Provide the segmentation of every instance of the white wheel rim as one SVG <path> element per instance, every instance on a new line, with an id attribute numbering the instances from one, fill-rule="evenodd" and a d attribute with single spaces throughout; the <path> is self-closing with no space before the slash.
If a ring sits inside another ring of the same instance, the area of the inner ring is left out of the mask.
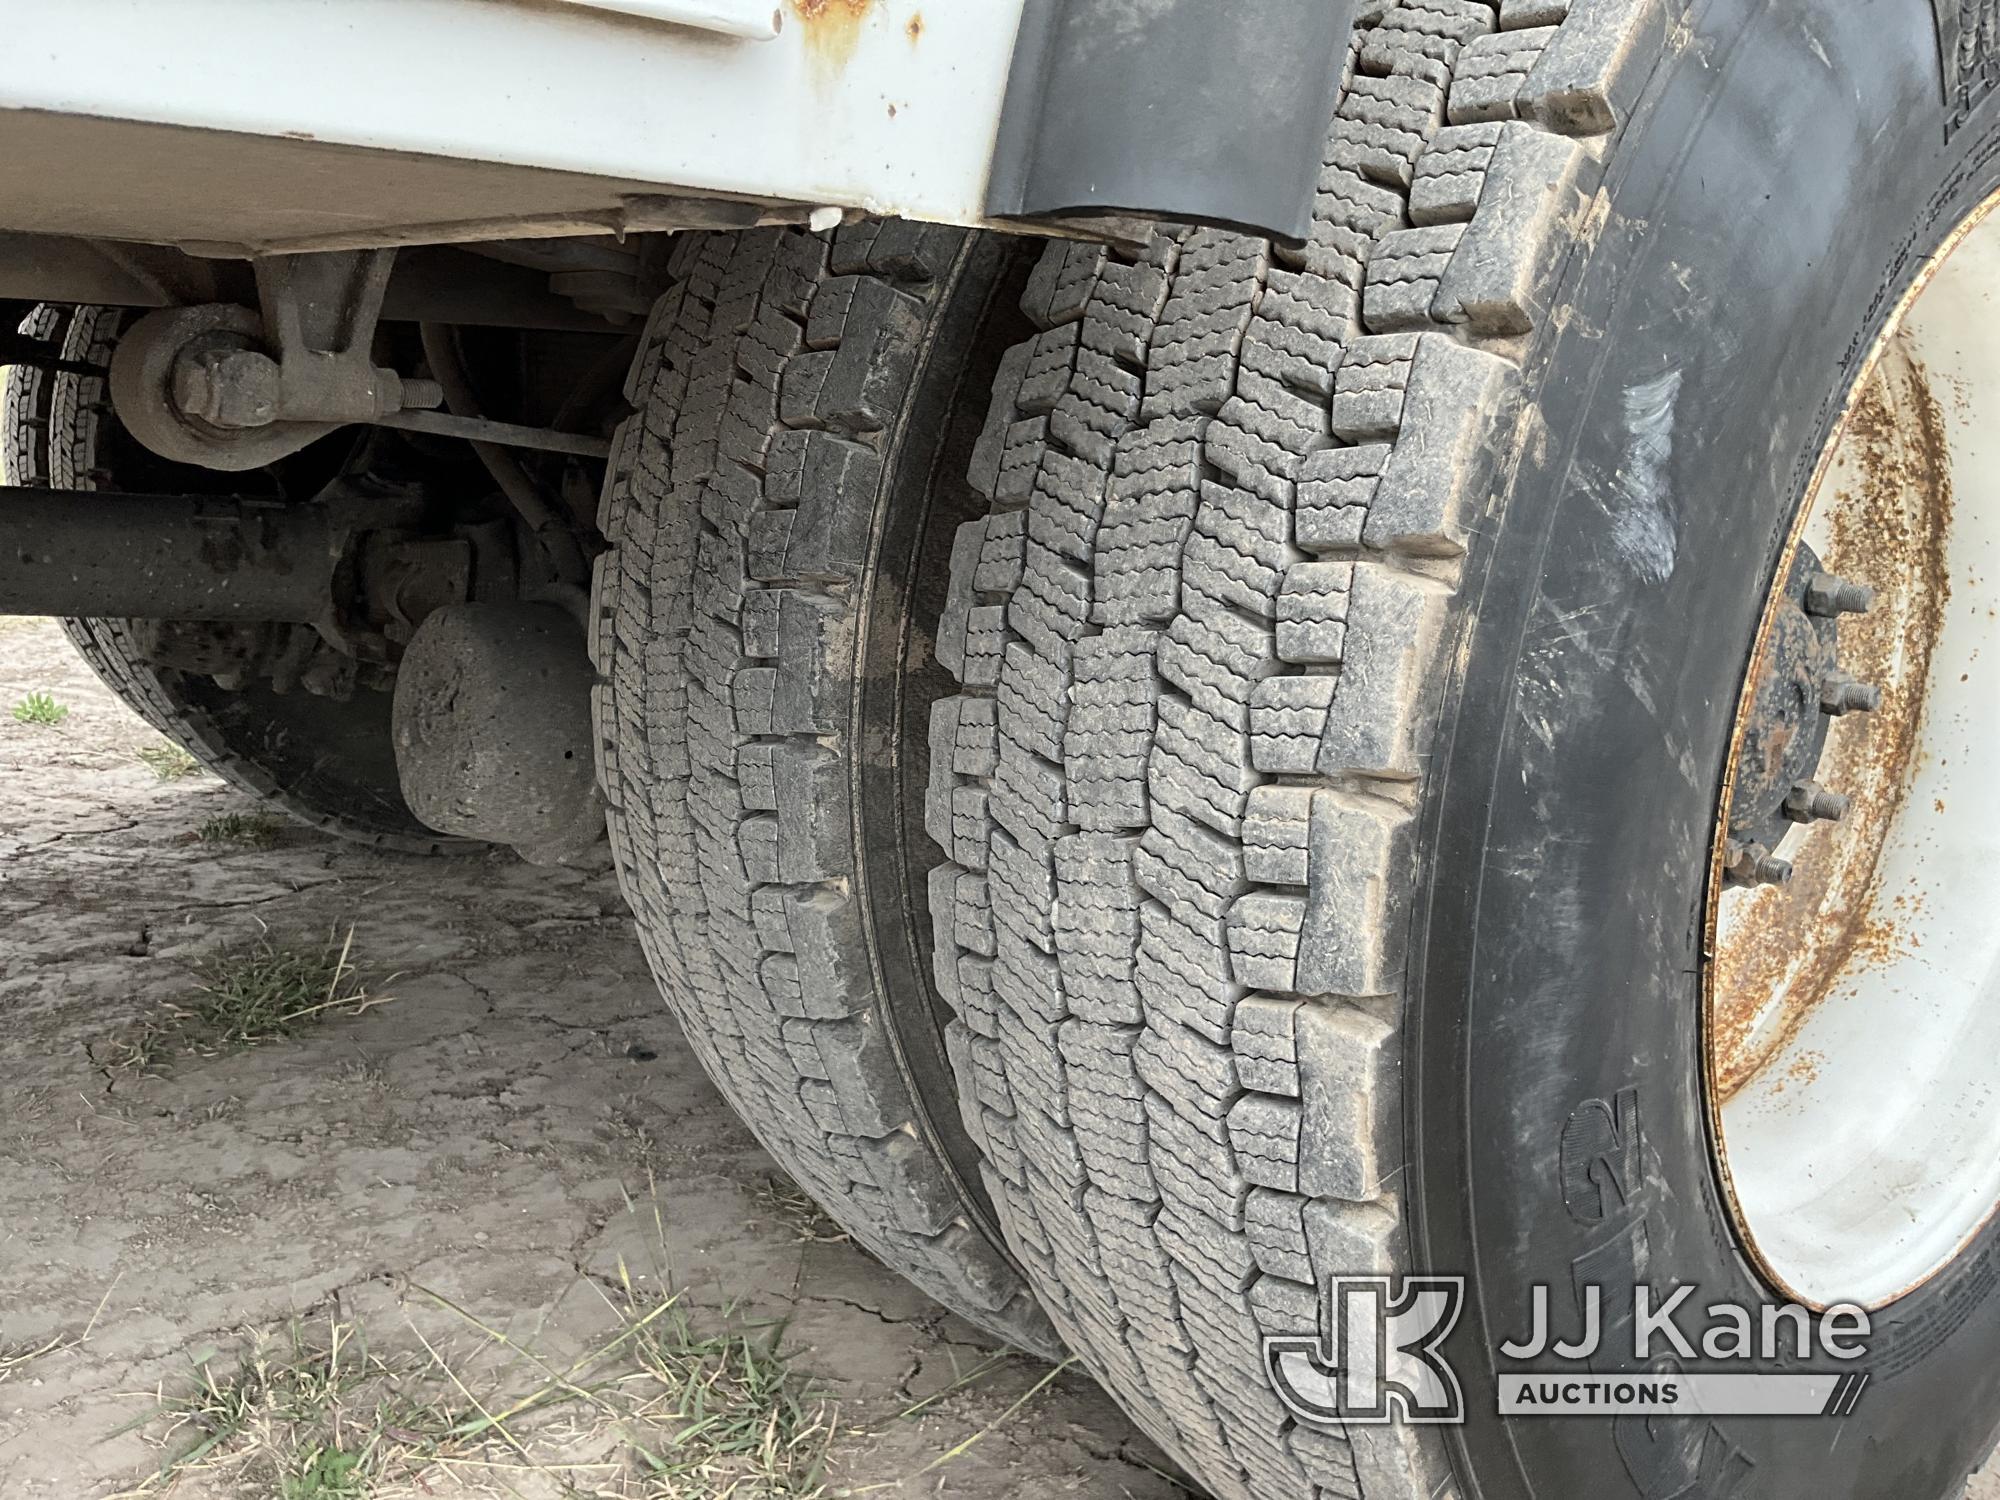
<path id="1" fill-rule="evenodd" d="M 2000 691 L 2000 302 L 2000 220 L 1989 201 L 1935 257 L 1878 346 L 1822 465 L 1797 535 L 1831 572 L 1875 588 L 1876 608 L 1839 625 L 1841 666 L 1884 689 L 1881 710 L 1833 720 L 1816 779 L 1854 799 L 1842 821 L 1794 827 L 1777 852 L 1796 868 L 1790 886 L 1713 890 L 1704 1006 L 1708 1100 L 1722 1178 L 1748 1252 L 1778 1289 L 1807 1305 L 1885 1305 L 1930 1280 L 1962 1251 L 2000 1206 Z"/>

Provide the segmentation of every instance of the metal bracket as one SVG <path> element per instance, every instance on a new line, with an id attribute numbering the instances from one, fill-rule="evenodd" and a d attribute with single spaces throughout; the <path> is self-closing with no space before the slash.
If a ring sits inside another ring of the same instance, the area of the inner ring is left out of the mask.
<path id="1" fill-rule="evenodd" d="M 114 404 L 129 430 L 150 449 L 168 459 L 231 472 L 266 466 L 346 423 L 375 421 L 410 408 L 425 409 L 443 404 L 443 389 L 430 380 L 406 380 L 373 362 L 372 347 L 396 253 L 392 249 L 269 257 L 254 265 L 262 315 L 229 303 L 163 309 L 140 318 L 118 342 L 110 375 Z"/>
<path id="2" fill-rule="evenodd" d="M 426 408 L 442 404 L 442 392 L 432 381 L 404 381 L 393 371 L 376 366 L 371 355 L 374 337 L 397 252 L 393 249 L 306 255 L 279 255 L 257 259 L 254 268 L 267 341 L 278 353 L 275 376 L 276 420 L 364 422 L 411 407 Z M 251 385 L 264 384 L 263 371 L 245 371 Z"/>
<path id="3" fill-rule="evenodd" d="M 276 356 L 254 347 L 219 345 L 184 348 L 176 353 L 170 378 L 173 401 L 181 415 L 221 430 L 259 429 L 281 424 L 369 422 L 407 408 L 428 408 L 442 404 L 442 390 L 431 381 L 407 381 L 373 362 L 372 346 L 396 253 L 393 249 L 265 257 L 253 263 L 266 343 Z"/>
<path id="4" fill-rule="evenodd" d="M 345 424 L 390 426 L 492 444 L 604 458 L 610 447 L 603 439 L 477 419 L 435 410 L 446 404 L 446 387 L 434 379 L 405 377 L 374 362 L 373 346 L 397 250 L 381 249 L 264 257 L 254 265 L 261 312 L 226 303 L 163 309 L 140 318 L 118 342 L 110 371 L 114 405 L 129 431 L 150 450 L 175 461 L 231 472 L 265 467 Z"/>

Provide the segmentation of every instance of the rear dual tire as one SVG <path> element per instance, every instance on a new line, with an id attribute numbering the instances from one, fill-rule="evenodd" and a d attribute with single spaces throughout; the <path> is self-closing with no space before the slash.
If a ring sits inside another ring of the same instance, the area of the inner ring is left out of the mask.
<path id="1" fill-rule="evenodd" d="M 618 436 L 600 522 L 611 548 L 598 560 L 593 643 L 600 772 L 614 857 L 655 975 L 711 1075 L 775 1157 L 865 1246 L 934 1296 L 1013 1344 L 1054 1355 L 1058 1342 L 1001 1238 L 953 1099 L 940 1016 L 927 983 L 929 928 L 910 894 L 921 886 L 923 758 L 930 702 L 950 687 L 931 654 L 928 625 L 940 612 L 952 526 L 978 503 L 960 478 L 998 358 L 1018 320 L 1005 290 L 1020 283 L 1016 247 L 950 230 L 896 223 L 858 225 L 826 238 L 782 231 L 685 237 L 674 250 L 675 287 L 654 310 L 627 393 L 637 411 Z"/>
<path id="2" fill-rule="evenodd" d="M 1294 250 L 1216 231 L 1163 232 L 1132 252 L 1051 246 L 1024 289 L 1032 333 L 1005 356 L 969 468 L 978 499 L 897 468 L 918 390 L 968 369 L 932 337 L 971 288 L 927 258 L 786 234 L 683 250 L 684 288 L 657 314 L 605 520 L 617 547 L 600 580 L 598 709 L 621 868 L 662 979 L 713 1070 L 770 1144 L 865 1242 L 991 1328 L 1038 1348 L 1054 1333 L 1218 1497 L 1947 1497 L 1988 1447 L 2000 1415 L 1998 1241 L 1990 1228 L 1927 1285 L 1877 1312 L 1865 1402 L 1846 1418 L 1496 1421 L 1497 1341 L 1528 1334 L 1533 1290 L 1698 1288 L 1694 1305 L 1780 1301 L 1743 1254 L 1709 1140 L 1701 1026 L 1705 917 L 1731 726 L 1760 614 L 1812 470 L 1870 347 L 1927 258 L 1999 182 L 1985 30 L 1941 43 L 1932 5 L 1716 4 L 1688 17 L 1670 0 L 1419 0 L 1365 5 L 1310 243 Z M 1471 1300 L 1445 1350 L 1464 1387 L 1464 1426 L 1309 1420 L 1278 1397 L 1264 1341 L 1315 1336 L 1333 1277 L 1464 1276 Z M 906 839 L 878 862 L 856 792 L 888 755 L 905 805 L 922 752 L 866 714 L 870 583 L 900 505 L 952 543 L 934 656 L 959 682 L 934 709 L 923 801 L 940 862 Z M 881 893 L 901 871 L 903 929 L 927 906 L 953 1098 L 895 1048 L 936 1005 L 880 964 Z M 861 499 L 833 481 L 789 489 L 804 430 L 888 462 Z M 787 549 L 850 501 L 871 512 L 842 568 L 797 567 Z M 1615 1321 L 1598 1372 L 1636 1369 Z M 886 308 L 887 345 L 852 315 Z M 837 941 L 793 917 L 838 916 Z"/>

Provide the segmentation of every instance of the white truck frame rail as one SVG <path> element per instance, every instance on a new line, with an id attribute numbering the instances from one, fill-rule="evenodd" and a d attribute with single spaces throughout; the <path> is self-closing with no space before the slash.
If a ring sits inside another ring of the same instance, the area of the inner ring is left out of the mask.
<path id="1" fill-rule="evenodd" d="M 1022 0 L 303 0 L 10 0 L 0 17 L 0 228 L 262 253 L 679 228 L 702 217 L 682 199 L 708 196 L 813 210 L 853 210 L 967 224 L 981 222 Z"/>
<path id="2" fill-rule="evenodd" d="M 143 242 L 223 257 L 806 222 L 821 227 L 861 213 L 970 225 L 1077 228 L 1077 216 L 1161 218 L 1245 226 L 1284 238 L 1303 235 L 1354 0 L 566 0 L 0 0 L 0 232 L 70 240 Z"/>

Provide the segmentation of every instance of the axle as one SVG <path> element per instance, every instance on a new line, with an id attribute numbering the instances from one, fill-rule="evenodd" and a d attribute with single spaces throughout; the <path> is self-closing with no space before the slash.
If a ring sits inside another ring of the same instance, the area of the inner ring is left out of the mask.
<path id="1" fill-rule="evenodd" d="M 332 608 L 334 575 L 343 551 L 326 507 L 257 500 L 180 495 L 142 495 L 0 487 L 0 614 L 124 618 L 311 623 L 325 619 Z"/>

